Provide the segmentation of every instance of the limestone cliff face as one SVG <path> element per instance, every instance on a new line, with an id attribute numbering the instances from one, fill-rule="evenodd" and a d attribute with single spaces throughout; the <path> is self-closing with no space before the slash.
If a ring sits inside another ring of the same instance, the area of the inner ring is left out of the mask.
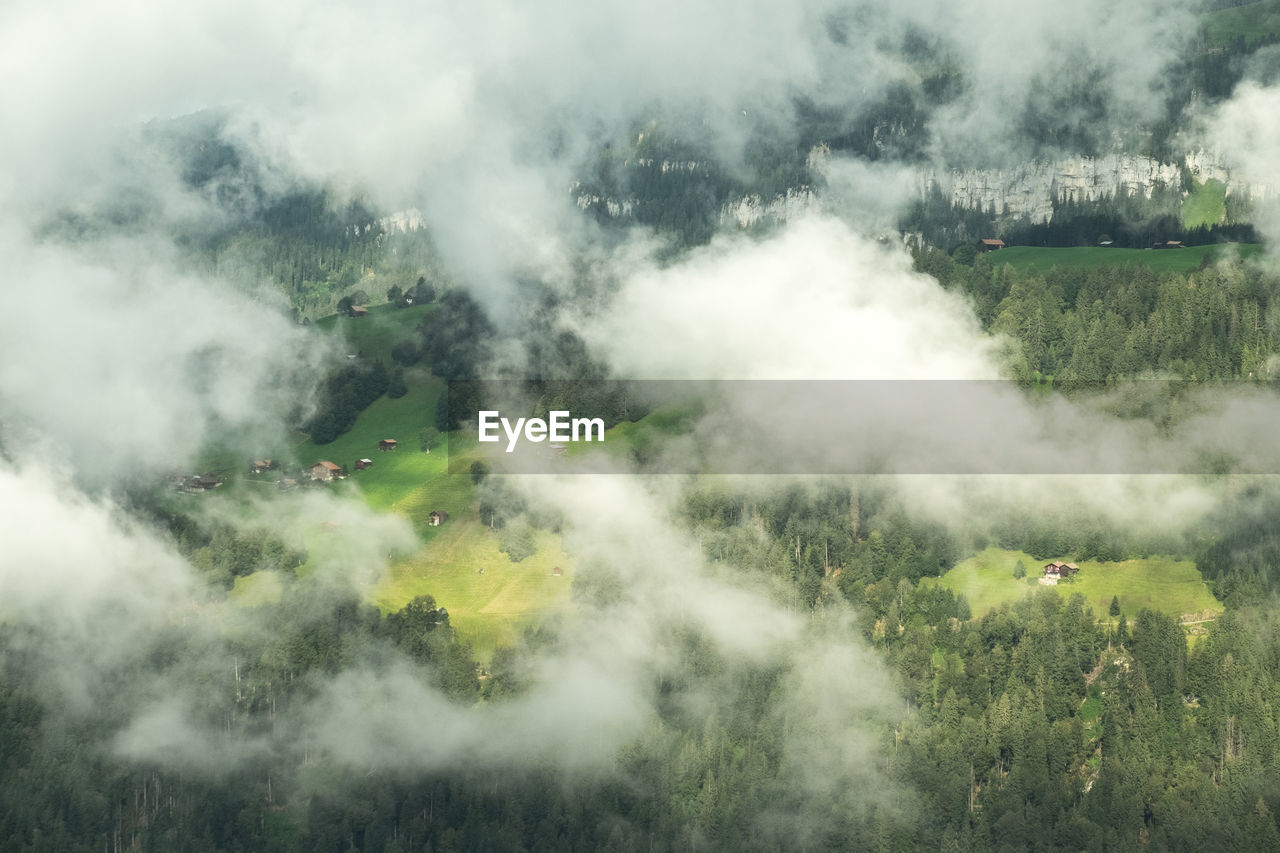
<path id="1" fill-rule="evenodd" d="M 751 194 L 724 203 L 719 213 L 720 225 L 735 225 L 740 228 L 746 228 L 762 221 L 785 222 L 813 209 L 817 199 L 810 187 L 796 187 L 770 198 L 765 198 L 758 194 Z M 578 207 L 583 210 L 593 209 L 602 210 L 612 219 L 628 219 L 633 215 L 636 199 L 605 197 L 594 193 L 584 192 L 575 187 L 575 200 Z M 673 163 L 664 162 L 661 166 L 664 174 L 675 169 L 693 171 L 697 164 Z"/>
<path id="2" fill-rule="evenodd" d="M 1033 162 L 1006 169 L 931 171 L 921 173 L 919 189 L 922 194 L 936 187 L 958 205 L 985 209 L 993 206 L 997 213 L 1028 216 L 1033 222 L 1045 222 L 1050 218 L 1054 197 L 1085 202 L 1121 192 L 1149 197 L 1157 187 L 1181 188 L 1182 172 L 1181 166 L 1131 154 L 1112 154 L 1096 158 L 1076 157 L 1052 161 Z M 1199 152 L 1184 159 L 1185 167 L 1196 181 L 1217 180 L 1226 185 L 1228 194 L 1244 193 L 1257 200 L 1275 196 L 1275 188 L 1251 181 L 1237 174 L 1210 152 Z"/>
<path id="3" fill-rule="evenodd" d="M 721 224 L 735 224 L 743 229 L 762 221 L 786 222 L 812 210 L 815 204 L 814 193 L 807 187 L 789 189 L 784 195 L 778 195 L 768 201 L 759 195 L 750 195 L 725 205 L 721 210 L 720 219 Z"/>

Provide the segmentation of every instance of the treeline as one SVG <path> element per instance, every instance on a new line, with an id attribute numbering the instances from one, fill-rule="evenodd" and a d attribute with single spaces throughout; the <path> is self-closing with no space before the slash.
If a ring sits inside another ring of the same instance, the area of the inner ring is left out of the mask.
<path id="1" fill-rule="evenodd" d="M 367 804 L 355 783 L 341 796 L 349 811 L 328 819 L 319 799 L 313 819 L 299 784 L 299 768 L 312 761 L 303 744 L 275 737 L 277 719 L 284 719 L 315 694 L 321 681 L 362 663 L 375 672 L 389 647 L 416 663 L 427 682 L 451 698 L 474 701 L 480 686 L 469 648 L 457 640 L 445 611 L 428 598 L 417 599 L 396 615 L 382 617 L 374 607 L 310 582 L 286 580 L 281 603 L 269 606 L 271 631 L 241 632 L 216 644 L 177 624 L 150 637 L 151 648 L 135 650 L 149 668 L 143 682 L 128 663 L 117 672 L 98 673 L 110 688 L 94 694 L 92 714 L 51 704 L 42 690 L 48 672 L 60 662 L 43 657 L 50 644 L 30 628 L 0 625 L 0 850 L 66 853 L 135 850 L 178 851 L 296 851 L 322 849 L 397 849 L 383 846 L 364 848 L 359 842 L 379 814 L 390 815 L 386 803 Z M 193 748 L 215 765 L 217 751 L 251 739 L 274 742 L 273 752 L 245 758 L 225 773 L 207 774 L 164 770 L 151 762 L 126 759 L 111 747 L 122 726 L 139 712 L 145 691 L 167 684 L 167 694 L 190 702 L 195 730 L 205 725 L 212 734 Z"/>
<path id="2" fill-rule="evenodd" d="M 944 286 L 968 294 L 985 326 L 1016 341 L 1011 368 L 1020 379 L 1049 374 L 1063 380 L 1098 382 L 1155 374 L 1197 380 L 1270 377 L 1268 362 L 1278 347 L 1272 317 L 1280 280 L 1254 266 L 1241 263 L 1212 265 L 1186 274 L 1157 273 L 1144 265 L 1054 268 L 1044 273 L 1033 268 L 1023 272 L 999 263 L 999 253 L 979 254 L 971 267 L 957 263 L 941 251 L 925 250 L 916 253 L 916 268 L 935 276 Z"/>
<path id="3" fill-rule="evenodd" d="M 721 229 L 721 214 L 726 205 L 753 194 L 767 201 L 794 189 L 811 186 L 815 179 L 806 165 L 806 153 L 795 143 L 771 142 L 766 134 L 754 137 L 744 146 L 743 161 L 736 170 L 725 167 L 706 131 L 690 126 L 683 137 L 656 125 L 637 132 L 635 144 L 606 145 L 595 159 L 587 165 L 574 192 L 581 206 L 605 227 L 644 225 L 668 237 L 676 249 L 705 244 Z"/>
<path id="4" fill-rule="evenodd" d="M 1272 601 L 1280 590 L 1280 498 L 1269 492 L 1263 484 L 1255 483 L 1245 489 L 1239 498 L 1218 511 L 1212 521 L 1213 536 L 1202 541 L 1195 556 L 1198 568 L 1212 584 L 1215 595 L 1230 605 L 1245 606 L 1253 602 Z"/>
<path id="5" fill-rule="evenodd" d="M 271 277 L 300 315 L 329 308 L 339 295 L 355 287 L 368 271 L 385 267 L 384 235 L 379 227 L 364 228 L 376 220 L 376 214 L 356 200 L 339 204 L 323 189 L 300 189 L 278 198 L 264 201 L 264 207 L 203 242 L 198 251 L 216 271 L 224 273 L 245 270 Z"/>
<path id="6" fill-rule="evenodd" d="M 1280 676 L 1273 660 L 1275 614 L 1226 614 L 1189 653 L 1182 629 L 1169 616 L 1144 610 L 1111 631 L 1102 628 L 1077 595 L 1066 599 L 1048 589 L 973 621 L 931 625 L 920 618 L 871 625 L 866 634 L 882 647 L 919 712 L 905 726 L 893 761 L 915 784 L 922 801 L 916 816 L 917 845 L 944 850 L 1072 849 L 1280 849 L 1274 784 L 1280 765 L 1275 717 L 1263 709 L 1276 699 Z"/>
<path id="7" fill-rule="evenodd" d="M 331 373 L 322 387 L 316 413 L 303 427 L 316 445 L 329 443 L 350 429 L 361 412 L 392 388 L 393 374 L 378 360 L 370 365 L 358 364 L 347 365 Z M 401 375 L 395 390 L 404 388 L 404 381 Z"/>
<path id="8" fill-rule="evenodd" d="M 1026 849 L 1280 849 L 1275 816 L 1280 805 L 1280 724 L 1272 710 L 1280 700 L 1280 612 L 1265 593 L 1275 588 L 1274 499 L 1259 506 L 1259 496 L 1245 494 L 1222 510 L 1235 520 L 1225 536 L 1208 538 L 1202 549 L 1216 588 L 1234 589 L 1233 605 L 1192 649 L 1174 617 L 1156 612 L 1092 614 L 1081 597 L 1044 589 L 987 614 L 972 614 L 968 602 L 927 579 L 929 564 L 962 546 L 945 533 L 911 522 L 873 489 L 849 492 L 832 485 L 758 500 L 719 486 L 696 490 L 686 497 L 685 513 L 713 559 L 790 578 L 799 587 L 817 583 L 816 610 L 837 595 L 857 606 L 863 637 L 883 652 L 911 709 L 883 761 L 919 795 L 895 832 L 883 827 L 875 842 L 851 841 L 845 849 L 1021 850 Z M 1109 553 L 1098 559 L 1123 559 L 1137 540 L 1065 519 L 1055 531 L 1043 523 L 1024 527 L 1015 520 L 1000 527 L 1001 544 L 1045 556 L 1075 554 L 1091 543 Z M 770 534 L 766 546 L 751 532 L 761 527 Z"/>
<path id="9" fill-rule="evenodd" d="M 1187 228 L 1182 219 L 1183 189 L 1178 187 L 1155 187 L 1150 196 L 1121 190 L 1092 200 L 1075 200 L 1059 195 L 1053 199 L 1049 220 L 1033 223 L 1028 216 L 1014 217 L 989 205 L 982 209 L 955 203 L 935 184 L 909 206 L 898 224 L 903 232 L 917 235 L 925 245 L 951 249 L 986 238 L 999 237 L 1007 244 L 1046 247 L 1096 246 L 1107 240 L 1116 248 L 1151 248 L 1156 242 L 1179 241 L 1187 245 L 1203 245 L 1227 242 L 1259 242 L 1259 235 L 1249 219 L 1248 201 L 1233 195 L 1226 198 L 1226 222 Z"/>
<path id="10" fill-rule="evenodd" d="M 1258 234 L 1251 224 L 1239 220 L 1245 211 L 1239 211 L 1235 196 L 1228 197 L 1228 222 L 1187 228 L 1183 223 L 1180 211 L 1180 193 L 1174 192 L 1175 198 L 1172 203 L 1156 204 L 1139 193 L 1118 193 L 1095 200 L 1081 201 L 1059 198 L 1054 201 L 1052 215 L 1047 222 L 1033 224 L 1025 220 L 1003 227 L 1000 232 L 1007 244 L 1050 247 L 1095 246 L 1105 239 L 1119 248 L 1150 248 L 1155 244 L 1175 240 L 1191 246 L 1228 242 L 1259 242 Z"/>
<path id="11" fill-rule="evenodd" d="M 189 252 L 192 263 L 223 275 L 259 280 L 269 276 L 286 295 L 299 318 L 331 313 L 335 300 L 375 273 L 380 289 L 394 284 L 405 289 L 422 273 L 439 274 L 438 254 L 425 230 L 387 234 L 379 223 L 379 215 L 359 198 L 343 199 L 323 185 L 294 180 L 286 192 L 276 190 L 279 179 L 237 140 L 224 135 L 225 116 L 213 110 L 150 122 L 142 138 L 172 160 L 185 184 L 219 209 L 222 216 L 179 224 L 174 241 Z"/>
<path id="12" fill-rule="evenodd" d="M 607 365 L 591 353 L 581 337 L 558 324 L 554 309 L 545 305 L 528 318 L 517 336 L 518 343 L 506 355 L 517 354 L 516 360 L 495 361 L 496 328 L 477 302 L 463 290 L 450 290 L 440 298 L 438 308 L 424 318 L 415 331 L 392 348 L 392 359 L 403 368 L 426 363 L 435 375 L 449 382 L 448 393 L 439 396 L 434 424 L 437 429 L 448 432 L 473 419 L 480 408 L 493 408 L 502 402 L 531 405 L 525 415 L 543 417 L 552 409 L 575 411 L 603 419 L 606 429 L 623 420 L 636 420 L 648 412 L 647 405 L 627 393 L 626 384 L 610 380 Z M 509 392 L 511 400 L 492 400 L 492 393 Z"/>

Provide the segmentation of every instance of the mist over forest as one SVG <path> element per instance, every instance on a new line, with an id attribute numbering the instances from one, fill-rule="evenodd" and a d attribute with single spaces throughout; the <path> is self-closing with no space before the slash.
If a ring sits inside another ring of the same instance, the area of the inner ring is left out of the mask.
<path id="1" fill-rule="evenodd" d="M 0 318 L 0 851 L 765 851 L 1280 850 L 1280 462 L 1274 427 L 1280 414 L 1280 4 L 1224 0 L 1112 3 L 779 2 L 621 5 L 479 2 L 80 4 L 57 0 L 1 7 L 0 254 L 8 308 Z M 602 444 L 536 444 L 519 470 L 477 439 L 477 410 L 532 417 L 563 411 L 601 420 Z M 839 402 L 814 390 L 851 380 L 882 389 L 879 408 Z"/>

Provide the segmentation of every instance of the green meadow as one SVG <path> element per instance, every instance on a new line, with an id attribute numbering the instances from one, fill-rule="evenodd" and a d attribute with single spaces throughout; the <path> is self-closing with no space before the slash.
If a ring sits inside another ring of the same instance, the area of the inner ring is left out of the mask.
<path id="1" fill-rule="evenodd" d="M 1068 556 L 1052 558 L 1066 562 L 1078 562 L 1081 571 L 1068 582 L 1059 583 L 1055 588 L 1063 596 L 1080 593 L 1098 617 L 1106 618 L 1112 597 L 1118 597 L 1123 612 L 1131 619 L 1141 609 L 1157 610 L 1176 617 L 1208 611 L 1219 614 L 1224 608 L 1210 593 L 1194 563 L 1157 557 L 1118 562 L 1074 561 Z M 1013 602 L 1042 587 L 1037 583 L 1046 562 L 1023 552 L 988 548 L 951 569 L 935 582 L 958 594 L 963 593 L 969 601 L 973 615 L 977 618 L 1007 602 Z M 1013 578 L 1014 567 L 1019 560 L 1026 567 L 1027 577 L 1021 580 Z"/>
<path id="2" fill-rule="evenodd" d="M 357 496 L 374 510 L 400 515 L 410 522 L 421 543 L 417 551 L 392 563 L 386 576 L 371 589 L 370 600 L 386 612 L 400 609 L 418 595 L 432 595 L 447 611 L 460 636 L 471 644 L 478 660 L 489 660 L 495 648 L 513 643 L 524 629 L 546 614 L 567 611 L 573 568 L 557 534 L 536 531 L 537 553 L 515 564 L 498 547 L 497 533 L 481 524 L 475 504 L 476 489 L 469 474 L 449 474 L 449 457 L 455 456 L 455 470 L 465 470 L 476 448 L 475 437 L 441 433 L 430 453 L 422 452 L 420 430 L 434 423 L 436 402 L 446 386 L 424 367 L 406 369 L 407 395 L 396 400 L 383 396 L 361 413 L 350 430 L 330 443 L 319 445 L 299 434 L 289 452 L 304 468 L 324 459 L 347 468 L 349 478 L 327 485 L 333 493 Z M 373 307 L 366 318 L 326 317 L 312 324 L 318 332 L 341 336 L 345 350 L 365 361 L 381 360 L 390 365 L 390 348 L 405 338 L 434 305 L 399 309 L 388 305 Z M 229 597 L 244 607 L 280 600 L 283 580 L 271 571 L 237 578 Z M 256 494 L 275 495 L 275 476 L 255 477 L 240 475 L 241 482 L 254 482 Z M 328 531 L 320 524 L 306 538 L 308 550 L 324 549 Z M 430 526 L 430 512 L 444 511 L 449 517 L 441 526 Z M 397 450 L 379 451 L 379 440 L 396 438 Z M 363 457 L 373 461 L 368 469 L 356 470 L 355 462 Z"/>
<path id="3" fill-rule="evenodd" d="M 442 524 L 436 537 L 414 555 L 393 565 L 386 580 L 373 591 L 374 602 L 385 611 L 398 610 L 418 595 L 430 594 L 450 612 L 450 621 L 473 648 L 478 658 L 487 661 L 495 648 L 514 643 L 525 626 L 530 625 L 546 614 L 569 610 L 569 589 L 573 573 L 569 556 L 562 549 L 558 535 L 545 531 L 536 531 L 537 553 L 515 564 L 499 551 L 497 534 L 484 526 L 472 512 Z M 563 571 L 561 577 L 553 574 L 557 565 Z"/>
<path id="4" fill-rule="evenodd" d="M 316 321 L 311 325 L 316 330 L 333 335 L 341 335 L 346 344 L 347 353 L 357 355 L 366 360 L 372 361 L 381 360 L 391 367 L 390 350 L 395 344 L 402 340 L 435 308 L 435 304 L 419 305 L 399 309 L 389 303 L 370 308 L 367 316 L 360 318 L 349 318 L 343 315 L 331 315 Z"/>
<path id="5" fill-rule="evenodd" d="M 407 373 L 408 393 L 397 400 L 382 396 L 360 414 L 352 428 L 332 442 L 317 445 L 304 435 L 295 446 L 294 455 L 304 467 L 324 459 L 346 467 L 350 475 L 347 480 L 334 484 L 335 491 L 357 489 L 374 509 L 400 511 L 411 518 L 417 528 L 425 527 L 427 514 L 433 509 L 444 509 L 452 514 L 469 506 L 471 495 L 469 477 L 462 488 L 449 477 L 438 483 L 434 481 L 447 476 L 449 436 L 441 435 L 430 453 L 421 451 L 419 436 L 422 429 L 433 423 L 437 399 L 445 384 L 419 368 Z M 421 507 L 421 503 L 432 495 L 422 493 L 429 480 L 447 505 Z M 390 438 L 398 442 L 397 450 L 379 451 L 379 441 Z M 364 470 L 355 469 L 356 460 L 370 458 L 372 466 Z"/>
<path id="6" fill-rule="evenodd" d="M 1211 179 L 1205 183 L 1197 185 L 1194 191 L 1184 200 L 1182 208 L 1183 227 L 1190 228 L 1215 225 L 1225 220 L 1226 214 L 1226 185 L 1219 181 Z"/>
<path id="7" fill-rule="evenodd" d="M 1046 272 L 1055 266 L 1092 268 L 1128 264 L 1141 264 L 1159 272 L 1168 271 L 1184 273 L 1199 268 L 1207 256 L 1210 263 L 1237 256 L 1248 259 L 1261 253 L 1261 245 L 1237 243 L 1186 247 L 1179 249 L 1134 249 L 1091 247 L 1048 248 L 1025 246 L 1012 246 L 993 253 L 991 259 L 994 264 L 1008 264 L 1021 272 L 1033 267 Z"/>

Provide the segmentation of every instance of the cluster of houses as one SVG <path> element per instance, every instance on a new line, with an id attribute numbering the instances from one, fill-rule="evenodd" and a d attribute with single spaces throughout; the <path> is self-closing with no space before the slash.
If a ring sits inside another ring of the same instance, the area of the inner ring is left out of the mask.
<path id="1" fill-rule="evenodd" d="M 299 479 L 304 478 L 311 482 L 327 483 L 347 476 L 346 470 L 341 466 L 329 460 L 319 460 L 307 469 L 300 471 L 293 477 L 283 476 L 277 480 L 277 484 L 283 491 L 297 486 Z M 248 471 L 250 475 L 258 475 L 276 470 L 280 467 L 277 461 L 270 459 L 256 459 L 249 463 Z M 396 439 L 388 438 L 379 441 L 379 450 L 384 451 L 396 450 L 398 443 Z M 363 470 L 372 466 L 373 460 L 367 457 L 356 460 L 354 466 L 355 470 Z"/>
<path id="2" fill-rule="evenodd" d="M 276 470 L 281 474 L 275 483 L 282 492 L 299 487 L 300 481 L 317 484 L 328 483 L 348 476 L 345 468 L 329 460 L 319 460 L 307 469 L 285 471 L 277 460 L 264 458 L 251 460 L 248 465 L 248 474 L 255 477 Z M 222 485 L 223 479 L 213 472 L 204 474 L 173 475 L 170 482 L 175 490 L 195 494 L 204 493 Z M 430 512 L 428 522 L 430 526 L 439 526 L 449 519 L 448 513 L 440 510 Z M 395 451 L 399 445 L 395 438 L 385 438 L 378 442 L 379 451 Z M 354 464 L 355 470 L 364 470 L 374 465 L 371 458 L 360 458 Z"/>
<path id="3" fill-rule="evenodd" d="M 309 470 L 310 479 L 314 481 L 327 482 L 347 476 L 345 470 L 340 466 L 328 460 L 319 460 Z M 379 451 L 393 451 L 399 446 L 395 438 L 387 438 L 379 441 Z M 356 470 L 364 470 L 370 468 L 373 464 L 373 460 L 367 457 L 356 460 L 354 466 Z"/>
<path id="4" fill-rule="evenodd" d="M 300 479 L 308 483 L 321 484 L 345 478 L 349 475 L 345 468 L 329 460 L 322 459 L 291 477 L 282 475 L 277 481 L 277 485 L 280 490 L 285 491 L 298 487 Z M 259 475 L 279 468 L 278 462 L 270 459 L 260 459 L 249 462 L 249 475 Z M 437 510 L 430 513 L 428 523 L 432 526 L 439 526 L 449 518 L 447 512 Z M 398 440 L 393 438 L 384 438 L 378 442 L 378 449 L 384 452 L 395 451 L 398 447 Z M 373 466 L 373 459 L 365 457 L 356 460 L 354 464 L 355 470 L 364 470 Z M 210 488 L 221 483 L 216 482 L 206 487 Z"/>
<path id="5" fill-rule="evenodd" d="M 1077 564 L 1054 561 L 1047 564 L 1043 567 L 1043 575 L 1040 579 L 1040 583 L 1044 585 L 1056 585 L 1060 579 L 1066 579 L 1079 572 L 1079 568 Z"/>

